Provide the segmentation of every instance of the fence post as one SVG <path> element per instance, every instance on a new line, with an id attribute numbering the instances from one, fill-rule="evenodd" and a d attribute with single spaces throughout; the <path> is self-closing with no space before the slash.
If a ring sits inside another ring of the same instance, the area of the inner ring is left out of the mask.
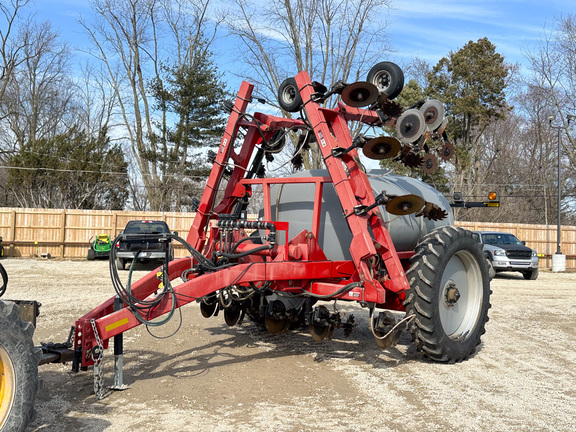
<path id="1" fill-rule="evenodd" d="M 16 211 L 12 211 L 11 213 L 10 222 L 10 240 L 12 243 L 10 244 L 10 248 L 8 256 L 13 257 L 11 256 L 16 256 L 15 250 L 16 248 L 15 242 L 16 238 L 15 239 L 16 225 Z"/>
<path id="2" fill-rule="evenodd" d="M 64 209 L 61 214 L 60 235 L 60 256 L 61 258 L 65 258 L 65 249 L 66 233 L 66 229 L 67 211 Z"/>
<path id="3" fill-rule="evenodd" d="M 112 220 L 112 239 L 115 239 L 117 235 L 117 221 L 118 213 L 117 211 L 113 211 L 111 214 Z"/>

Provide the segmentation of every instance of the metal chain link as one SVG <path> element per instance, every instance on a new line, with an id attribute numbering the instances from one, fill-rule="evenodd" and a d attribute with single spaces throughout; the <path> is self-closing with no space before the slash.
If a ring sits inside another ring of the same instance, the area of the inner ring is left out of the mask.
<path id="1" fill-rule="evenodd" d="M 99 400 L 103 399 L 105 395 L 104 390 L 104 386 L 103 369 L 102 365 L 103 357 L 104 350 L 102 341 L 98 333 L 97 328 L 95 322 L 95 318 L 90 320 L 97 345 L 92 351 L 92 358 L 94 362 L 94 392 L 97 399 Z"/>

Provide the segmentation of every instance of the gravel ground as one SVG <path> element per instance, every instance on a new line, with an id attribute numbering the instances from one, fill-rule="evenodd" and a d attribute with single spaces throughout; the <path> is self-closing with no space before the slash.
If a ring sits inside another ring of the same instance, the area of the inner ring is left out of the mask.
<path id="1" fill-rule="evenodd" d="M 336 331 L 332 340 L 316 344 L 308 333 L 296 331 L 272 336 L 249 323 L 229 328 L 220 316 L 205 320 L 194 303 L 182 309 L 182 328 L 173 336 L 164 340 L 151 336 L 143 326 L 125 333 L 125 360 L 124 379 L 131 389 L 113 393 L 99 402 L 92 393 L 92 372 L 69 373 L 70 365 L 44 365 L 39 372 L 44 384 L 37 401 L 38 416 L 29 430 L 46 432 L 147 431 L 305 431 L 320 430 L 343 431 L 372 430 L 387 431 L 573 431 L 576 418 L 576 273 L 555 274 L 542 271 L 537 281 L 525 281 L 519 273 L 500 274 L 492 281 L 492 308 L 480 351 L 467 361 L 453 365 L 436 364 L 422 359 L 404 333 L 396 347 L 383 351 L 374 342 L 367 324 L 367 312 L 351 304 L 340 305 L 341 310 L 354 314 L 359 325 L 348 339 Z M 13 259 L 2 261 L 11 278 L 6 298 L 35 299 L 42 303 L 35 341 L 64 341 L 74 321 L 113 294 L 106 262 Z M 165 327 L 151 329 L 156 336 L 167 336 L 178 328 L 179 315 Z M 112 385 L 113 357 L 110 349 L 104 359 L 106 385 Z"/>

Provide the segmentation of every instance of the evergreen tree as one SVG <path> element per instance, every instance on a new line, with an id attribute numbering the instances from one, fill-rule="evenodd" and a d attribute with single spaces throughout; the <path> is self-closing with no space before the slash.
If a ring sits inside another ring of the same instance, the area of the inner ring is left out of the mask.
<path id="1" fill-rule="evenodd" d="M 486 37 L 475 42 L 471 41 L 459 50 L 441 59 L 428 75 L 428 85 L 424 92 L 428 97 L 438 99 L 444 104 L 449 122 L 447 132 L 449 138 L 455 146 L 455 156 L 451 161 L 455 168 L 450 173 L 454 191 L 463 192 L 465 196 L 485 196 L 486 192 L 483 187 L 487 176 L 486 161 L 492 159 L 486 142 L 485 131 L 491 125 L 504 118 L 511 108 L 506 102 L 505 90 L 510 67 Z"/>
<path id="2" fill-rule="evenodd" d="M 117 145 L 111 145 L 105 129 L 101 129 L 97 137 L 91 137 L 74 127 L 68 133 L 56 135 L 54 138 L 29 141 L 7 161 L 10 167 L 8 171 L 7 189 L 15 205 L 26 207 L 62 208 L 69 209 L 123 209 L 128 196 L 127 164 L 122 149 Z"/>
<path id="3" fill-rule="evenodd" d="M 159 149 L 156 153 L 150 152 L 144 156 L 159 166 L 163 179 L 163 197 L 164 209 L 182 210 L 188 205 L 199 183 L 203 183 L 209 172 L 210 166 L 205 155 L 206 148 L 217 146 L 225 127 L 226 119 L 222 111 L 221 104 L 227 95 L 225 87 L 211 58 L 211 53 L 198 46 L 190 62 L 163 68 L 164 74 L 163 78 L 154 80 L 151 85 L 151 91 L 156 103 L 156 107 L 162 114 L 162 120 L 156 123 L 156 130 L 151 139 L 158 145 L 152 146 Z"/>

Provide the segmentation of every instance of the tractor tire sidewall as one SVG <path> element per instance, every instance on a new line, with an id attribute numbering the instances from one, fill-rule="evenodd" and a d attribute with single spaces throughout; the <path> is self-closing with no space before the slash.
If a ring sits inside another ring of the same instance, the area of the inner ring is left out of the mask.
<path id="1" fill-rule="evenodd" d="M 12 405 L 4 423 L 0 427 L 0 432 L 17 432 L 24 431 L 34 415 L 34 404 L 40 385 L 38 377 L 38 365 L 41 355 L 41 350 L 34 347 L 33 342 L 34 326 L 30 323 L 24 321 L 20 318 L 17 305 L 11 302 L 4 302 L 0 300 L 0 344 L 12 363 L 16 383 L 14 388 Z"/>
<path id="2" fill-rule="evenodd" d="M 5 292 L 7 287 L 8 281 L 9 280 L 8 275 L 3 265 L 1 263 L 0 265 L 0 276 L 2 283 L 0 287 L 0 298 Z"/>
<path id="3" fill-rule="evenodd" d="M 401 68 L 393 62 L 380 62 L 373 66 L 368 73 L 366 81 L 377 86 L 378 90 L 387 94 L 389 99 L 391 100 L 397 97 L 402 91 L 404 84 L 404 74 Z M 389 74 L 390 82 L 387 88 L 384 91 L 377 83 L 376 77 L 383 72 Z"/>
<path id="4" fill-rule="evenodd" d="M 464 360 L 472 354 L 480 343 L 480 337 L 485 331 L 485 325 L 488 320 L 488 310 L 490 306 L 490 280 L 488 274 L 487 263 L 480 244 L 473 238 L 471 231 L 451 226 L 447 226 L 435 230 L 425 236 L 423 240 L 416 248 L 416 253 L 411 260 L 412 265 L 407 274 L 411 287 L 407 293 L 406 308 L 407 315 L 416 314 L 415 318 L 410 324 L 409 329 L 418 350 L 431 360 L 452 363 Z M 446 333 L 440 319 L 440 305 L 443 303 L 441 281 L 448 262 L 460 251 L 466 251 L 471 254 L 478 265 L 482 279 L 482 297 L 476 322 L 463 341 L 450 338 Z M 436 251 L 437 256 L 431 252 L 432 248 Z M 425 281 L 432 282 L 429 286 Z"/>
<path id="5" fill-rule="evenodd" d="M 291 77 L 284 80 L 281 84 L 278 89 L 278 102 L 281 109 L 288 112 L 298 112 L 302 104 L 302 99 L 300 94 L 296 83 L 295 78 Z M 286 94 L 293 91 L 295 95 L 294 100 L 290 101 L 286 100 Z"/>

